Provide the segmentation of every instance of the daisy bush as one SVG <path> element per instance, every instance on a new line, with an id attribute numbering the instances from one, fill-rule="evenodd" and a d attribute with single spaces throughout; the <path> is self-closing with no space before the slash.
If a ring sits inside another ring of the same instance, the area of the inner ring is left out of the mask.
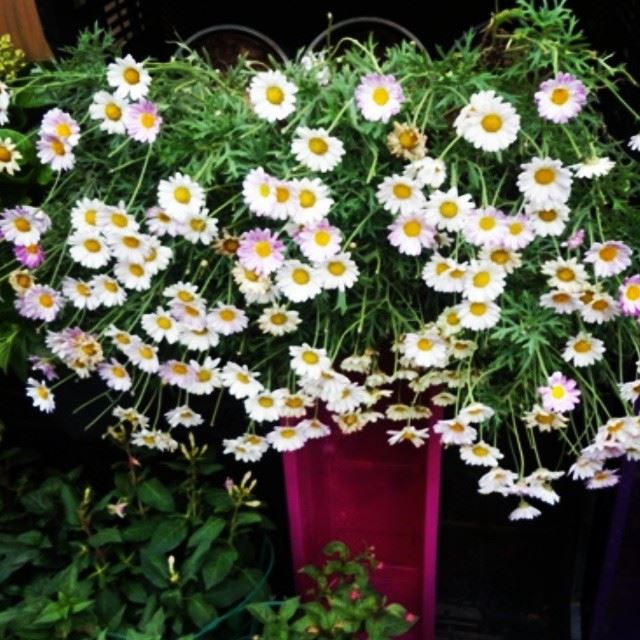
<path id="1" fill-rule="evenodd" d="M 444 446 L 458 448 L 462 462 L 482 468 L 478 491 L 517 498 L 513 519 L 537 516 L 534 500 L 553 504 L 560 498 L 551 484 L 566 471 L 592 488 L 614 485 L 618 459 L 640 457 L 640 426 L 632 408 L 640 393 L 637 371 L 640 273 L 636 252 L 637 138 L 617 141 L 607 130 L 599 97 L 611 93 L 637 122 L 638 115 L 618 92 L 627 71 L 589 48 L 569 11 L 560 4 L 538 8 L 523 2 L 494 16 L 482 33 L 471 32 L 432 59 L 407 42 L 376 58 L 374 47 L 355 42 L 269 70 L 243 60 L 223 75 L 186 49 L 167 62 L 137 61 L 114 50 L 109 36 L 90 32 L 53 67 L 38 67 L 2 89 L 0 105 L 9 120 L 22 103 L 46 105 L 38 129 L 26 133 L 40 161 L 54 172 L 55 182 L 39 201 L 7 203 L 0 216 L 4 272 L 21 324 L 31 322 L 40 346 L 32 355 L 27 393 L 42 411 L 55 410 L 55 387 L 70 379 L 94 377 L 104 382 L 106 402 L 89 426 L 127 424 L 134 445 L 174 451 L 187 429 L 220 422 L 217 412 L 223 393 L 243 403 L 247 418 L 235 437 L 219 443 L 224 452 L 244 461 L 257 461 L 269 448 L 290 452 L 336 429 L 349 433 L 395 421 L 398 428 L 388 430 L 390 446 L 420 446 L 436 433 Z M 20 156 L 0 138 L 0 171 L 20 172 Z M 435 421 L 434 407 L 445 409 Z"/>

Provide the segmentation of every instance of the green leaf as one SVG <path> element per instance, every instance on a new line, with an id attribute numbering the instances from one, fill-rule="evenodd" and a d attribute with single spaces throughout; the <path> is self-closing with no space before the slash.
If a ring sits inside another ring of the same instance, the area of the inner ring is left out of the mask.
<path id="1" fill-rule="evenodd" d="M 187 581 L 193 579 L 195 579 L 202 565 L 204 560 L 210 549 L 210 544 L 204 540 L 201 544 L 196 547 L 184 562 L 181 567 L 181 575 L 183 579 Z"/>
<path id="2" fill-rule="evenodd" d="M 98 547 L 111 543 L 123 542 L 118 529 L 112 527 L 100 530 L 96 533 L 89 537 L 88 541 L 91 546 Z"/>
<path id="3" fill-rule="evenodd" d="M 122 540 L 136 542 L 141 542 L 150 539 L 161 521 L 162 516 L 150 517 L 135 522 L 121 531 Z"/>
<path id="4" fill-rule="evenodd" d="M 235 549 L 216 547 L 212 552 L 212 558 L 205 562 L 202 568 L 202 574 L 205 586 L 208 589 L 216 585 L 226 578 L 238 558 L 238 554 Z"/>
<path id="5" fill-rule="evenodd" d="M 325 555 L 330 556 L 337 554 L 342 560 L 346 560 L 350 556 L 350 551 L 347 545 L 340 541 L 333 541 L 324 546 L 323 552 Z"/>
<path id="6" fill-rule="evenodd" d="M 210 544 L 216 540 L 225 527 L 226 523 L 222 518 L 212 517 L 193 533 L 189 539 L 187 546 L 191 547 L 199 545 L 204 542 Z"/>
<path id="7" fill-rule="evenodd" d="M 152 478 L 141 483 L 138 488 L 138 496 L 142 503 L 163 512 L 169 512 L 175 510 L 175 505 L 173 497 L 169 489 L 165 486 L 156 478 Z"/>
<path id="8" fill-rule="evenodd" d="M 177 547 L 186 537 L 188 533 L 188 528 L 186 520 L 181 516 L 165 520 L 159 524 L 150 541 L 149 546 L 150 550 L 156 553 L 165 553 Z"/>
<path id="9" fill-rule="evenodd" d="M 277 617 L 275 613 L 270 605 L 266 603 L 253 603 L 246 606 L 248 611 L 258 620 L 264 624 L 275 621 Z"/>
<path id="10" fill-rule="evenodd" d="M 243 513 L 238 514 L 236 522 L 238 526 L 251 524 L 258 523 L 262 521 L 262 515 L 254 511 L 241 512 Z"/>
<path id="11" fill-rule="evenodd" d="M 169 584 L 168 568 L 164 557 L 160 556 L 149 549 L 145 548 L 140 550 L 140 568 L 143 574 L 155 587 L 166 588 Z"/>
<path id="12" fill-rule="evenodd" d="M 281 620 L 288 621 L 294 616 L 298 609 L 300 604 L 300 597 L 296 597 L 285 600 L 280 607 L 278 614 L 278 616 Z"/>
<path id="13" fill-rule="evenodd" d="M 209 623 L 217 617 L 217 612 L 215 607 L 206 601 L 204 595 L 198 593 L 187 599 L 187 611 L 189 616 L 195 625 L 202 627 Z"/>
<path id="14" fill-rule="evenodd" d="M 4 322 L 0 324 L 0 368 L 5 374 L 7 372 L 10 361 L 13 343 L 19 333 L 20 329 L 18 325 Z"/>

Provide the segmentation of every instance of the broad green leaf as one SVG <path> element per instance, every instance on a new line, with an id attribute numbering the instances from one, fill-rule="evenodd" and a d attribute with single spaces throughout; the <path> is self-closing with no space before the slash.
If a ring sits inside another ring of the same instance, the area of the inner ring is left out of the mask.
<path id="1" fill-rule="evenodd" d="M 142 482 L 138 488 L 138 496 L 142 503 L 163 512 L 169 512 L 174 510 L 175 506 L 174 500 L 170 490 L 157 479 L 153 478 Z"/>
<path id="2" fill-rule="evenodd" d="M 205 588 L 209 589 L 225 579 L 231 570 L 238 557 L 236 549 L 217 547 L 211 551 L 211 558 L 205 562 L 202 568 L 202 572 Z"/>
<path id="3" fill-rule="evenodd" d="M 112 527 L 97 531 L 96 533 L 89 537 L 89 544 L 94 547 L 99 547 L 111 543 L 117 543 L 122 541 L 120 533 L 117 528 Z"/>
<path id="4" fill-rule="evenodd" d="M 188 533 L 188 527 L 185 519 L 181 516 L 177 516 L 163 521 L 159 524 L 150 541 L 149 546 L 150 550 L 156 553 L 165 553 L 174 549 L 185 539 Z"/>
<path id="5" fill-rule="evenodd" d="M 226 523 L 222 518 L 213 517 L 208 520 L 198 529 L 193 533 L 189 539 L 187 546 L 191 547 L 199 545 L 204 542 L 210 544 L 216 540 L 225 527 Z"/>

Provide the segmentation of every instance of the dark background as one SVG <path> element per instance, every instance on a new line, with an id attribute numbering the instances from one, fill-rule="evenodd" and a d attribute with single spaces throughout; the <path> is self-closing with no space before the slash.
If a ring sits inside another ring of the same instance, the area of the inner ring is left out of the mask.
<path id="1" fill-rule="evenodd" d="M 605 560 L 611 563 L 610 528 L 616 491 L 586 492 L 576 483 L 560 482 L 561 504 L 544 510 L 544 515 L 533 523 L 508 523 L 506 501 L 498 497 L 481 497 L 476 492 L 477 473 L 461 463 L 454 452 L 444 452 L 438 583 L 439 601 L 438 640 L 559 640 L 585 638 L 592 640 L 632 640 L 639 638 L 640 618 L 633 594 L 638 592 L 640 556 L 638 548 L 640 493 L 637 480 L 631 495 L 632 515 L 624 524 L 620 560 L 615 566 L 609 599 L 597 598 Z M 166 42 L 186 38 L 210 25 L 237 24 L 257 29 L 275 41 L 290 56 L 307 45 L 327 26 L 327 13 L 332 10 L 334 23 L 353 16 L 373 15 L 396 21 L 414 33 L 432 53 L 437 45 L 448 48 L 465 29 L 486 22 L 496 3 L 483 0 L 422 3 L 419 10 L 415 3 L 397 1 L 374 11 L 371 4 L 314 3 L 282 5 L 264 2 L 259 6 L 238 3 L 196 2 L 192 0 L 38 0 L 49 44 L 56 49 L 75 40 L 78 29 L 96 22 L 116 29 L 134 55 L 168 57 L 175 48 Z M 0 416 L 8 428 L 4 437 L 8 444 L 26 444 L 47 452 L 47 459 L 69 467 L 88 460 L 97 481 L 107 472 L 114 453 L 98 436 L 84 433 L 82 416 L 63 412 L 78 396 L 89 397 L 93 390 L 87 383 L 60 391 L 57 398 L 62 411 L 49 418 L 33 411 L 25 399 L 22 384 L 14 377 L 0 377 L 1 393 Z M 615 52 L 617 60 L 626 61 L 635 77 L 640 77 L 640 0 L 601 2 L 569 0 L 595 49 Z M 278 562 L 273 584 L 278 596 L 292 592 L 283 483 L 279 457 L 270 453 L 255 469 L 261 493 L 270 504 L 270 513 L 277 525 L 275 539 Z M 628 136 L 640 129 L 625 113 L 605 103 L 609 125 L 618 136 Z M 588 631 L 596 608 L 604 603 L 609 613 L 608 630 L 598 636 Z M 231 425 L 243 419 L 235 404 L 224 405 L 219 416 Z M 637 94 L 628 87 L 626 95 L 633 105 L 638 103 Z M 218 442 L 225 435 L 218 430 L 212 439 Z M 502 1 L 500 9 L 511 5 Z"/>

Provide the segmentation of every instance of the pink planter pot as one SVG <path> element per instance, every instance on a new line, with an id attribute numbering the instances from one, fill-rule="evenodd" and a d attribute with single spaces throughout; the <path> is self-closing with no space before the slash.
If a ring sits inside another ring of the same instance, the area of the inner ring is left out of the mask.
<path id="1" fill-rule="evenodd" d="M 354 550 L 361 550 L 364 544 L 375 546 L 376 557 L 383 563 L 383 568 L 374 572 L 373 581 L 376 587 L 392 601 L 399 602 L 421 618 L 418 624 L 402 638 L 409 640 L 435 640 L 435 595 L 441 449 L 438 437 L 431 435 L 426 446 L 416 449 L 410 443 L 388 446 L 386 430 L 400 428 L 397 422 L 381 421 L 367 427 L 361 432 L 349 435 L 335 433 L 329 437 L 309 442 L 299 451 L 283 455 L 294 568 L 310 563 L 320 563 L 323 558 L 321 551 L 326 542 L 336 539 L 343 540 Z M 303 593 L 302 576 L 296 573 L 297 591 Z"/>

